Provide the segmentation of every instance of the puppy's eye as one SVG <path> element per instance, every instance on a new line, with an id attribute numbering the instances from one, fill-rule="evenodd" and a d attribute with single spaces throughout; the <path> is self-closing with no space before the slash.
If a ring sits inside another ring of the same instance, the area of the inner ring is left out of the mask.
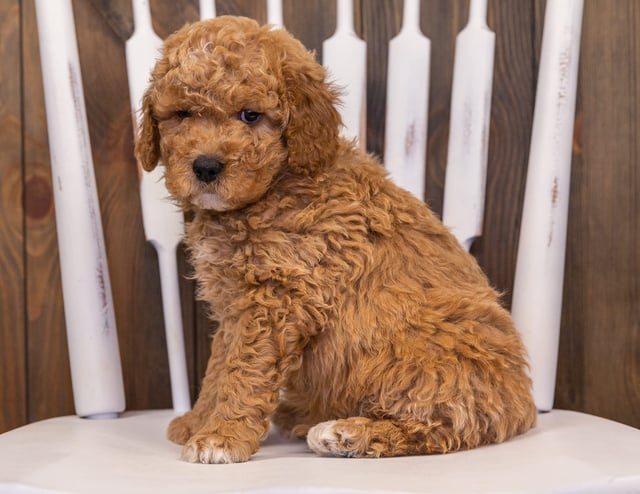
<path id="1" fill-rule="evenodd" d="M 175 112 L 175 116 L 179 119 L 182 120 L 188 118 L 192 116 L 192 112 L 188 110 L 178 110 Z"/>
<path id="2" fill-rule="evenodd" d="M 241 121 L 247 124 L 253 124 L 257 122 L 261 117 L 262 115 L 261 113 L 248 110 L 243 110 L 239 113 L 239 117 Z"/>

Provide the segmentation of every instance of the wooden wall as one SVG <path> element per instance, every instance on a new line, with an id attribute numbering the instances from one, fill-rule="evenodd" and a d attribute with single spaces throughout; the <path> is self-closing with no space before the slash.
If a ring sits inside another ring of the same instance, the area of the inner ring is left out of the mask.
<path id="1" fill-rule="evenodd" d="M 640 3 L 636 0 L 586 0 L 571 191 L 566 277 L 556 406 L 589 412 L 640 427 L 640 226 L 640 68 Z M 0 0 L 0 432 L 34 420 L 73 412 L 60 283 L 46 125 L 33 0 Z M 143 237 L 123 46 L 134 28 L 129 0 L 73 0 L 90 129 L 124 369 L 128 409 L 170 407 L 170 394 L 156 256 Z M 544 5 L 542 0 L 489 1 L 489 24 L 497 35 L 497 45 L 484 236 L 471 249 L 495 285 L 505 292 L 505 303 L 510 301 L 525 178 Z M 467 16 L 466 0 L 422 0 L 422 30 L 432 41 L 427 190 L 426 200 L 435 211 L 441 213 L 447 140 L 454 39 Z M 383 154 L 386 57 L 386 43 L 400 28 L 402 0 L 355 0 L 358 30 L 368 43 L 368 141 L 371 152 Z M 334 0 L 284 1 L 285 25 L 309 47 L 321 54 L 321 42 L 335 30 Z M 211 325 L 193 299 L 193 283 L 184 280 L 182 291 L 190 376 L 194 397 L 206 363 Z M 198 17 L 197 1 L 151 1 L 155 28 L 162 37 Z M 218 14 L 231 13 L 266 19 L 265 0 L 217 1 Z M 188 264 L 182 259 L 182 270 L 188 272 Z"/>

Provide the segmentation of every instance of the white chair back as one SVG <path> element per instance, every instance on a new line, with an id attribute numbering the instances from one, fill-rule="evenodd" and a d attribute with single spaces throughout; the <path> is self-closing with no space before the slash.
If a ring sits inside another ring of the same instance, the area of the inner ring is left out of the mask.
<path id="1" fill-rule="evenodd" d="M 548 0 L 532 141 L 513 302 L 513 315 L 530 353 L 536 403 L 540 410 L 550 410 L 553 402 L 562 292 L 572 137 L 583 0 Z M 495 36 L 486 24 L 487 0 L 471 0 L 469 23 L 458 37 L 454 73 L 449 150 L 444 199 L 444 220 L 467 250 L 482 231 Z M 388 96 L 385 163 L 393 180 L 423 199 L 425 183 L 430 44 L 419 28 L 419 1 L 406 0 L 402 30 L 389 46 Z M 145 233 L 158 252 L 160 267 L 174 410 L 183 411 L 190 407 L 177 279 L 176 248 L 182 228 L 181 216 L 166 199 L 167 193 L 158 177 L 145 174 L 141 184 Z M 353 30 L 353 0 L 338 0 L 338 20 L 335 35 L 323 42 L 324 62 L 333 78 L 346 87 L 346 95 L 342 111 L 347 136 L 355 138 L 365 148 L 366 45 Z M 73 373 L 77 412 L 81 415 L 116 413 L 123 409 L 118 351 L 99 357 L 110 362 L 106 369 L 115 376 L 97 392 L 91 380 L 100 379 L 83 363 L 84 357 L 106 347 L 96 339 L 99 350 L 81 337 L 87 330 L 101 332 L 104 312 L 113 313 L 105 275 L 92 287 L 103 293 L 102 305 L 78 323 L 68 322 L 70 353 Z M 148 0 L 133 0 L 136 28 L 127 44 L 127 62 L 134 114 L 160 42 L 152 29 Z M 66 7 L 51 15 L 47 0 L 37 1 L 41 46 L 57 54 L 75 44 L 75 38 L 61 36 L 58 23 L 73 27 L 70 0 L 59 1 Z M 282 25 L 282 1 L 268 0 L 268 20 L 278 26 Z M 85 234 L 87 244 L 102 234 L 97 221 L 94 227 L 74 230 L 74 240 Z M 86 294 L 86 288 L 64 284 L 65 302 Z M 215 16 L 215 6 L 211 0 L 200 0 L 202 17 Z M 54 83 L 56 69 L 46 65 L 48 57 L 42 56 L 46 82 Z M 77 104 L 74 115 L 80 128 L 87 128 Z M 48 113 L 55 113 L 56 96 L 47 97 Z M 81 150 L 89 149 L 87 130 L 78 132 L 86 137 L 77 147 Z M 85 175 L 91 173 L 91 155 L 83 157 Z M 71 78 L 63 90 L 79 92 Z M 57 226 L 62 233 L 69 219 L 60 217 Z M 63 208 L 65 197 L 56 195 L 56 209 Z M 50 133 L 60 129 L 62 124 L 50 120 Z M 69 263 L 62 263 L 63 281 L 71 268 Z M 111 405 L 95 407 L 83 404 L 90 400 Z M 67 236 L 59 235 L 62 258 Z M 114 348 L 115 331 L 111 330 L 108 348 Z"/>

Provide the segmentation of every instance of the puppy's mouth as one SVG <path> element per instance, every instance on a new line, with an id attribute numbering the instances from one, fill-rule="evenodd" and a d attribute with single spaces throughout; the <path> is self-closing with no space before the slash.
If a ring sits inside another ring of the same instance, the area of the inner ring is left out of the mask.
<path id="1" fill-rule="evenodd" d="M 191 198 L 190 202 L 199 209 L 207 210 L 211 210 L 219 212 L 228 211 L 233 207 L 217 193 L 209 192 L 204 192 L 198 194 Z"/>

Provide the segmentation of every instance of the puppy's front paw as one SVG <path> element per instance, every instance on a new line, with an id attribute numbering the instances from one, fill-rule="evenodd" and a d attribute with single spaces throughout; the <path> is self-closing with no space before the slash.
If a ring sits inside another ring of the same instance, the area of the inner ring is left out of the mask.
<path id="1" fill-rule="evenodd" d="M 208 434 L 198 433 L 189 440 L 185 445 L 182 452 L 182 459 L 189 462 L 194 463 L 216 464 L 221 463 L 236 463 L 248 461 L 254 451 L 250 444 L 241 441 L 237 439 L 232 439 L 216 434 Z"/>

